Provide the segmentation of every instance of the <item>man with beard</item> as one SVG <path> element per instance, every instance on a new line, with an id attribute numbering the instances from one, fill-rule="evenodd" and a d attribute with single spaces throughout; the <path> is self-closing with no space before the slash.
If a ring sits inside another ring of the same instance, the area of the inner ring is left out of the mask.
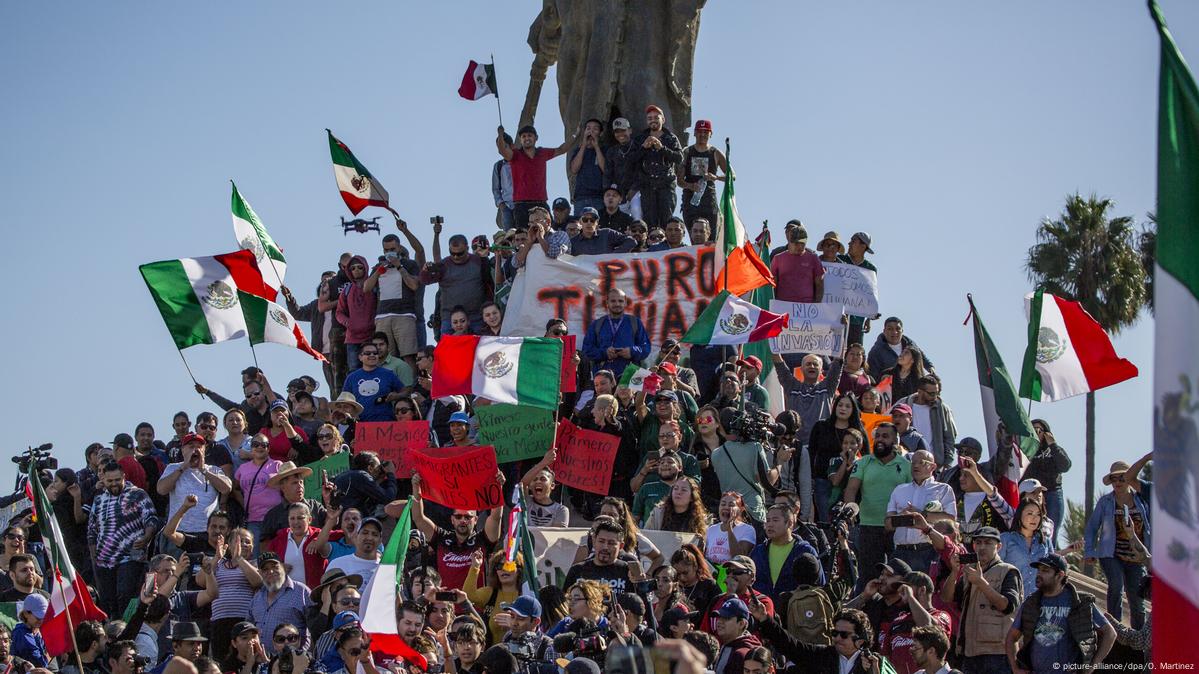
<path id="1" fill-rule="evenodd" d="M 1082 594 L 1068 578 L 1068 566 L 1065 558 L 1057 554 L 1050 554 L 1032 564 L 1037 570 L 1036 582 L 1037 590 L 1027 598 L 1019 610 L 1005 641 L 1008 662 L 1014 674 L 1050 674 L 1063 671 L 1093 669 L 1104 660 L 1116 639 L 1116 631 L 1096 606 L 1093 595 Z"/>
<path id="2" fill-rule="evenodd" d="M 354 534 L 355 550 L 353 554 L 339 557 L 329 563 L 326 571 L 340 570 L 350 576 L 357 575 L 362 577 L 361 586 L 366 587 L 370 582 L 379 566 L 380 556 L 379 549 L 382 537 L 382 523 L 377 519 L 372 517 L 363 520 Z"/>
<path id="3" fill-rule="evenodd" d="M 425 611 L 421 605 L 411 600 L 404 600 L 400 606 L 398 613 L 397 634 L 407 647 L 414 649 L 414 642 L 422 633 L 425 622 Z"/>
<path id="4" fill-rule="evenodd" d="M 618 252 L 628 252 L 636 245 L 636 241 L 631 237 L 612 229 L 598 227 L 599 215 L 595 208 L 585 207 L 579 216 L 580 234 L 571 239 L 571 255 L 597 255 Z"/>
<path id="5" fill-rule="evenodd" d="M 608 585 L 613 592 L 624 592 L 630 578 L 630 563 L 618 558 L 625 537 L 624 527 L 611 518 L 602 516 L 595 520 L 592 530 L 592 556 L 582 562 L 572 565 L 568 572 L 563 587 L 571 588 L 577 580 L 592 580 Z M 639 567 L 633 571 L 640 571 Z"/>
<path id="6" fill-rule="evenodd" d="M 618 185 L 610 184 L 603 193 L 603 208 L 598 210 L 598 227 L 607 228 L 622 234 L 629 234 L 629 228 L 633 221 L 632 217 L 620 209 L 622 195 Z M 633 246 L 637 245 L 637 240 L 633 240 Z"/>
<path id="7" fill-rule="evenodd" d="M 22 602 L 31 594 L 45 594 L 38 586 L 40 581 L 35 560 L 32 555 L 20 553 L 11 556 L 8 563 L 8 576 L 11 584 L 9 588 L 0 593 L 0 602 Z"/>
<path id="8" fill-rule="evenodd" d="M 26 671 L 26 661 L 11 654 L 12 640 L 12 636 L 10 628 L 6 625 L 0 623 L 0 670 L 6 673 L 21 672 Z"/>
<path id="9" fill-rule="evenodd" d="M 160 524 L 152 502 L 146 492 L 126 482 L 121 466 L 113 460 L 102 466 L 101 482 L 105 490 L 97 496 L 89 515 L 87 538 L 94 566 L 101 607 L 109 615 L 120 615 L 124 607 L 123 602 L 137 595 L 146 570 L 147 549 Z"/>
<path id="10" fill-rule="evenodd" d="M 672 216 L 668 218 L 663 231 L 664 235 L 664 240 L 652 244 L 648 247 L 648 251 L 654 252 L 659 251 L 665 251 L 673 249 L 685 247 L 686 243 L 685 239 L 686 233 L 686 229 L 682 219 L 677 216 Z"/>
<path id="11" fill-rule="evenodd" d="M 176 524 L 183 533 L 203 538 L 206 530 L 208 517 L 217 510 L 220 498 L 231 491 L 232 481 L 219 467 L 205 463 L 207 444 L 202 436 L 192 433 L 181 439 L 181 462 L 168 465 L 156 485 L 159 495 L 170 496 L 169 515 L 172 519 L 183 509 L 185 503 L 191 504 Z"/>
<path id="12" fill-rule="evenodd" d="M 442 528 L 426 516 L 421 491 L 421 480 L 419 474 L 414 473 L 411 478 L 413 507 L 411 513 L 413 525 L 428 538 L 437 561 L 437 569 L 442 578 L 442 586 L 447 589 L 461 589 L 469 571 L 473 554 L 478 550 L 487 556 L 499 539 L 503 508 L 492 508 L 481 532 L 476 531 L 478 516 L 475 511 L 456 509 L 452 511 L 450 517 L 453 530 Z M 389 516 L 398 516 L 402 511 L 404 505 L 403 501 L 394 501 L 387 507 Z"/>
<path id="13" fill-rule="evenodd" d="M 103 660 L 103 656 L 107 648 L 108 640 L 102 623 L 94 620 L 87 620 L 75 626 L 75 635 L 74 645 L 77 649 L 79 658 L 78 662 L 73 658 L 69 659 L 60 670 L 60 674 L 107 674 Z"/>
<path id="14" fill-rule="evenodd" d="M 518 146 L 506 142 L 503 125 L 497 128 L 496 147 L 498 152 L 510 165 L 512 174 L 514 207 L 513 212 L 515 229 L 520 230 L 528 229 L 529 221 L 529 210 L 536 206 L 547 207 L 546 176 L 546 165 L 548 161 L 566 153 L 574 138 L 567 139 L 557 148 L 536 147 L 538 135 L 536 130 L 531 124 L 519 128 L 517 135 Z"/>
<path id="15" fill-rule="evenodd" d="M 795 590 L 799 582 L 791 571 L 797 558 L 805 552 L 819 559 L 819 553 L 809 542 L 794 536 L 793 532 L 796 524 L 795 515 L 790 507 L 781 503 L 775 503 L 768 508 L 765 520 L 765 533 L 767 540 L 754 546 L 750 556 L 756 567 L 756 578 L 753 589 L 769 597 L 777 606 L 782 600 L 783 594 Z M 820 569 L 817 585 L 824 585 L 826 581 L 823 569 Z"/>
<path id="16" fill-rule="evenodd" d="M 949 647 L 949 640 L 947 634 L 938 627 L 930 625 L 915 628 L 912 633 L 912 643 L 910 652 L 913 660 L 920 669 L 914 674 L 961 674 L 959 670 L 953 669 L 946 664 L 946 659 Z"/>
<path id="17" fill-rule="evenodd" d="M 643 217 L 650 227 L 664 226 L 676 207 L 676 166 L 682 161 L 683 153 L 678 137 L 665 126 L 663 112 L 657 105 L 649 105 L 645 111 L 647 128 L 632 141 L 633 146 L 627 157 L 627 169 L 632 173 L 641 196 L 641 206 Z"/>
<path id="18" fill-rule="evenodd" d="M 265 552 L 259 555 L 258 565 L 263 583 L 251 600 L 248 615 L 248 621 L 259 626 L 263 633 L 273 634 L 279 625 L 286 624 L 296 626 L 300 633 L 300 643 L 296 645 L 302 650 L 307 650 L 309 642 L 304 615 L 304 609 L 309 597 L 309 590 L 305 585 L 296 582 L 287 576 L 280 558 L 274 552 Z M 277 649 L 273 641 L 265 645 L 269 655 L 274 655 Z"/>
<path id="19" fill-rule="evenodd" d="M 844 503 L 852 503 L 860 499 L 859 525 L 857 547 L 859 551 L 859 569 L 875 569 L 893 551 L 893 534 L 886 529 L 887 507 L 892 493 L 897 486 L 912 480 L 911 462 L 896 451 L 897 435 L 895 425 L 889 422 L 881 422 L 875 428 L 872 448 L 874 453 L 860 458 L 853 464 L 843 498 Z M 867 579 L 864 575 L 859 581 L 859 589 L 864 589 Z"/>
<path id="20" fill-rule="evenodd" d="M 606 298 L 607 316 L 590 321 L 583 341 L 582 352 L 591 360 L 593 371 L 609 370 L 618 381 L 626 367 L 633 363 L 640 363 L 648 356 L 651 348 L 649 337 L 643 324 L 637 316 L 625 314 L 628 303 L 626 292 L 614 287 L 608 291 Z"/>

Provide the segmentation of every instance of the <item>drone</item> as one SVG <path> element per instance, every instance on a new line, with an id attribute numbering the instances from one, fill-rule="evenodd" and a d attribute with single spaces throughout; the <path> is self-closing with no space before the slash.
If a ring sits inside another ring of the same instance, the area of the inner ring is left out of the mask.
<path id="1" fill-rule="evenodd" d="M 360 233 L 364 233 L 369 230 L 379 232 L 381 227 L 378 222 L 379 216 L 369 220 L 363 219 L 355 219 L 347 222 L 342 216 L 341 221 L 344 236 L 352 231 Z"/>

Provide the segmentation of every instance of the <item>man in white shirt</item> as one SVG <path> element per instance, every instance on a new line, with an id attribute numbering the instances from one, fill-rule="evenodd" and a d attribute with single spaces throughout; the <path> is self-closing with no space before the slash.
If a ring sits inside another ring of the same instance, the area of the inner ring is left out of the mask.
<path id="1" fill-rule="evenodd" d="M 218 506 L 220 497 L 231 492 L 232 482 L 218 467 L 205 463 L 206 441 L 195 433 L 185 435 L 182 439 L 182 462 L 169 464 L 164 470 L 156 486 L 158 494 L 170 497 L 168 516 L 173 516 L 182 506 L 188 495 L 196 496 L 197 505 L 185 513 L 178 526 L 178 531 L 203 537 L 207 530 L 207 518 Z"/>
<path id="2" fill-rule="evenodd" d="M 366 587 L 379 567 L 380 558 L 379 549 L 382 537 L 382 523 L 377 519 L 372 517 L 363 520 L 354 535 L 355 541 L 355 552 L 351 555 L 344 555 L 333 560 L 328 564 L 327 571 L 338 569 L 343 570 L 348 576 L 359 575 L 363 578 L 361 587 Z"/>
<path id="3" fill-rule="evenodd" d="M 913 570 L 927 573 L 932 562 L 938 555 L 927 535 L 927 530 L 913 527 L 912 513 L 921 512 L 928 521 L 956 518 L 957 506 L 953 491 L 949 485 L 935 480 L 933 476 L 937 466 L 932 454 L 927 449 L 911 453 L 911 467 L 912 481 L 898 485 L 893 489 L 888 505 L 885 525 L 888 531 L 894 531 L 894 557 L 905 560 Z M 939 504 L 939 508 L 929 506 L 934 503 Z"/>

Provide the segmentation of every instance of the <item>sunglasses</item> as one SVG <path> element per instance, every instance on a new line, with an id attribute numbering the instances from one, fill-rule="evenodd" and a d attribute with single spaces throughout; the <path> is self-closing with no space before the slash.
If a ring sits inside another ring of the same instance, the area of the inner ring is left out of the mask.
<path id="1" fill-rule="evenodd" d="M 297 634 L 283 635 L 276 635 L 273 639 L 274 643 L 280 644 L 287 643 L 296 643 L 300 641 L 300 636 L 297 632 Z"/>
<path id="2" fill-rule="evenodd" d="M 342 598 L 337 601 L 338 604 L 344 606 L 359 606 L 361 600 L 356 598 L 347 598 Z"/>
<path id="3" fill-rule="evenodd" d="M 269 443 L 258 441 L 251 441 L 251 447 L 268 447 Z"/>
<path id="4" fill-rule="evenodd" d="M 316 435 L 318 439 L 333 439 L 334 435 L 330 433 L 320 433 Z"/>
<path id="5" fill-rule="evenodd" d="M 834 629 L 829 632 L 830 636 L 837 638 L 851 639 L 855 637 L 855 633 L 851 631 L 836 630 Z"/>
<path id="6" fill-rule="evenodd" d="M 361 351 L 359 355 L 366 357 L 376 357 L 380 354 L 374 351 Z"/>
<path id="7" fill-rule="evenodd" d="M 580 217 L 579 222 L 584 223 L 592 222 L 591 223 L 597 222 L 597 218 L 586 217 L 585 218 L 581 218 Z"/>
<path id="8" fill-rule="evenodd" d="M 469 520 L 474 518 L 474 515 L 462 514 L 455 514 L 450 517 L 454 520 Z"/>
<path id="9" fill-rule="evenodd" d="M 5 534 L 5 538 L 9 540 L 22 541 L 26 540 L 25 536 L 18 534 L 13 533 Z"/>
<path id="10" fill-rule="evenodd" d="M 359 647 L 354 647 L 346 652 L 353 657 L 359 657 L 366 649 Z"/>

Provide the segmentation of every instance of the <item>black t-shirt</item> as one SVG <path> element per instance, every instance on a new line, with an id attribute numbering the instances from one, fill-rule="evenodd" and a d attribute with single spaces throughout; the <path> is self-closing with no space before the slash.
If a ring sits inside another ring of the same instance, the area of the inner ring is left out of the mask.
<path id="1" fill-rule="evenodd" d="M 10 587 L 10 588 L 0 592 L 0 602 L 8 603 L 13 602 L 22 602 L 31 594 L 20 590 L 15 587 Z"/>
<path id="2" fill-rule="evenodd" d="M 619 559 L 608 565 L 601 566 L 596 564 L 593 558 L 576 564 L 571 567 L 565 580 L 564 587 L 568 588 L 576 581 L 582 579 L 598 581 L 607 584 L 613 592 L 626 592 L 629 584 L 628 577 L 629 562 Z"/>
<path id="3" fill-rule="evenodd" d="M 201 563 L 204 555 L 212 556 L 215 555 L 215 550 L 210 544 L 206 535 L 199 535 L 180 532 L 184 538 L 182 545 L 178 546 L 181 550 L 189 555 L 190 572 L 193 578 L 201 573 Z"/>
<path id="4" fill-rule="evenodd" d="M 707 579 L 701 579 L 690 589 L 683 587 L 679 588 L 698 614 L 695 623 L 697 624 L 701 617 L 706 614 L 713 600 L 723 592 L 714 580 Z"/>

